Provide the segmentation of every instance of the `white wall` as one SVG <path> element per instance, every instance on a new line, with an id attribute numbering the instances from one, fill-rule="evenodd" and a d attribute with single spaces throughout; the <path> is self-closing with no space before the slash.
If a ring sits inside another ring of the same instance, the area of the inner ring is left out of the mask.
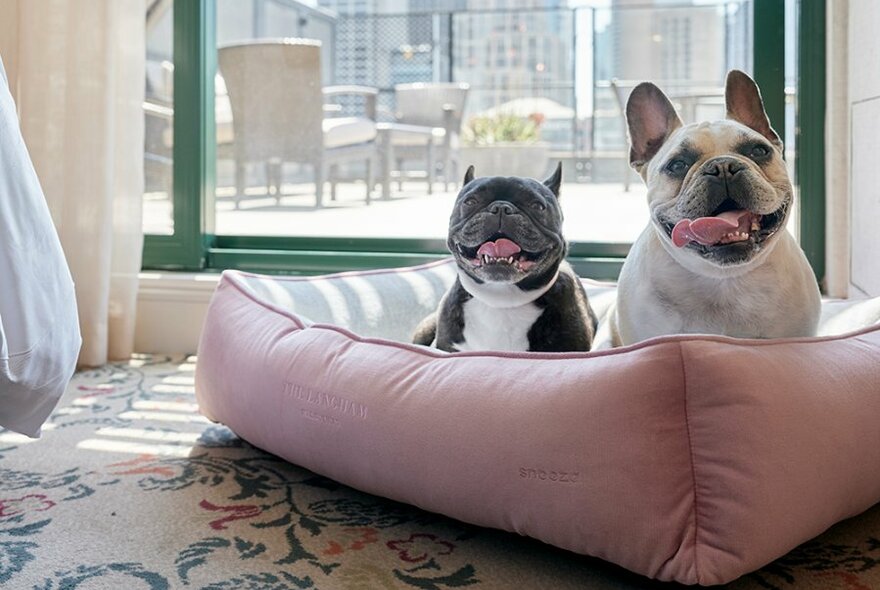
<path id="1" fill-rule="evenodd" d="M 880 3 L 875 0 L 827 0 L 828 62 L 828 109 L 826 125 L 827 151 L 827 261 L 829 294 L 833 296 L 880 296 L 880 184 L 876 175 L 880 167 L 880 34 Z"/>
<path id="2" fill-rule="evenodd" d="M 139 275 L 140 285 L 138 294 L 135 345 L 136 352 L 169 354 L 178 353 L 195 353 L 210 298 L 219 280 L 219 274 L 162 273 L 144 272 Z"/>
<path id="3" fill-rule="evenodd" d="M 851 141 L 850 164 L 850 183 L 852 232 L 851 283 L 857 293 L 880 297 L 880 196 L 880 183 L 878 179 L 878 165 L 880 161 L 880 34 L 880 3 L 875 0 L 851 0 L 849 8 L 849 92 Z"/>

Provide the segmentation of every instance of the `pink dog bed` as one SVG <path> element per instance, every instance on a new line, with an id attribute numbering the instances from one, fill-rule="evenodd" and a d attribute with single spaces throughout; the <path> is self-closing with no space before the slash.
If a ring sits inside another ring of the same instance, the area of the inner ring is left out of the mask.
<path id="1" fill-rule="evenodd" d="M 347 485 L 476 524 L 517 532 L 569 550 L 602 558 L 649 577 L 692 584 L 721 584 L 759 568 L 842 519 L 863 512 L 880 498 L 880 300 L 825 303 L 821 338 L 762 341 L 709 336 L 663 337 L 625 348 L 573 354 L 446 353 L 402 343 L 421 317 L 434 308 L 455 274 L 450 262 L 412 268 L 311 278 L 277 278 L 226 271 L 211 302 L 199 350 L 195 389 L 202 412 L 258 447 Z M 586 283 L 600 316 L 614 297 L 613 288 Z"/>

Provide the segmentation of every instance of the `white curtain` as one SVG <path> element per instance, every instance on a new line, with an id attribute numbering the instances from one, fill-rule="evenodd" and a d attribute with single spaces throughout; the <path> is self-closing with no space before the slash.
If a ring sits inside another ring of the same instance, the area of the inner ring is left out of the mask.
<path id="1" fill-rule="evenodd" d="M 144 123 L 143 112 L 145 53 L 145 0 L 0 0 L 0 53 L 6 65 L 11 91 L 17 104 L 21 128 L 75 281 L 83 344 L 79 365 L 93 366 L 131 355 L 134 338 L 137 276 L 141 263 Z"/>

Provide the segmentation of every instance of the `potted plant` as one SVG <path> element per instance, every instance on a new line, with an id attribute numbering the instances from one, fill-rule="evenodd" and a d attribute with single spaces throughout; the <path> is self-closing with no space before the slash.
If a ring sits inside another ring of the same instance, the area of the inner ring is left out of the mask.
<path id="1" fill-rule="evenodd" d="M 526 117 L 503 113 L 492 116 L 478 116 L 470 119 L 463 132 L 463 145 L 460 149 L 461 162 L 465 166 L 473 164 L 478 176 L 524 176 L 542 179 L 548 173 L 549 145 L 540 141 L 540 126 L 544 118 L 539 112 Z"/>

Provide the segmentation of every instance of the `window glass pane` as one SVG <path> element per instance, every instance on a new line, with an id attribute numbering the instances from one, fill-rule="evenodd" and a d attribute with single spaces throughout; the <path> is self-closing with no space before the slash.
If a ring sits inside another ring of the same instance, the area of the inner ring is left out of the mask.
<path id="1" fill-rule="evenodd" d="M 561 198 L 570 240 L 630 242 L 644 229 L 648 214 L 642 182 L 629 168 L 623 105 L 636 82 L 652 79 L 666 91 L 688 121 L 723 116 L 723 79 L 731 67 L 751 71 L 751 1 L 668 1 L 620 0 L 598 7 L 532 0 L 318 0 L 317 8 L 290 0 L 218 0 L 217 166 L 216 233 L 224 235 L 334 236 L 444 238 L 453 201 L 467 165 L 474 164 L 478 175 L 521 175 L 545 178 L 561 160 L 565 171 Z M 326 94 L 327 86 L 356 85 L 375 89 L 376 94 Z"/>
<path id="2" fill-rule="evenodd" d="M 145 141 L 144 164 L 145 181 L 143 228 L 147 234 L 172 234 L 174 230 L 172 193 L 173 103 L 173 0 L 148 0 L 146 14 L 146 68 L 144 109 L 145 125 Z"/>

